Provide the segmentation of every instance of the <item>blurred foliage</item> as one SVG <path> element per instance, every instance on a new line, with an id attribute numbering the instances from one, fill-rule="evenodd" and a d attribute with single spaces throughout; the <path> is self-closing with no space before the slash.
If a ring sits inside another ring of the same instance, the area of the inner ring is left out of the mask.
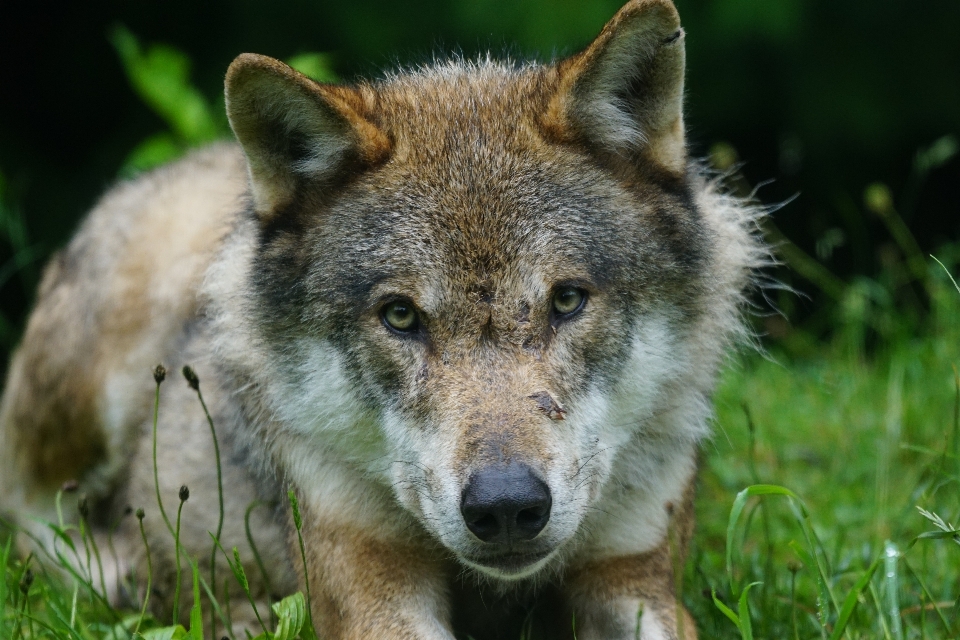
<path id="1" fill-rule="evenodd" d="M 186 54 L 170 46 L 154 45 L 143 51 L 136 37 L 125 27 L 116 26 L 111 33 L 111 40 L 119 55 L 132 87 L 146 104 L 166 122 L 171 130 L 154 134 L 136 146 L 127 159 L 120 173 L 130 173 L 159 165 L 178 156 L 189 147 L 198 146 L 229 135 L 222 109 L 216 109 L 190 82 L 190 59 Z"/>
<path id="2" fill-rule="evenodd" d="M 141 98 L 168 126 L 168 130 L 154 134 L 138 144 L 130 153 L 120 171 L 120 175 L 131 175 L 167 162 L 181 155 L 188 149 L 230 136 L 230 129 L 225 115 L 223 98 L 209 101 L 191 81 L 190 74 L 191 61 L 185 53 L 168 45 L 152 45 L 145 52 L 136 37 L 125 27 L 118 25 L 111 32 L 111 40 L 123 64 L 124 70 L 132 87 Z M 297 55 L 286 61 L 290 66 L 304 74 L 322 82 L 338 82 L 332 68 L 329 54 L 308 52 Z"/>

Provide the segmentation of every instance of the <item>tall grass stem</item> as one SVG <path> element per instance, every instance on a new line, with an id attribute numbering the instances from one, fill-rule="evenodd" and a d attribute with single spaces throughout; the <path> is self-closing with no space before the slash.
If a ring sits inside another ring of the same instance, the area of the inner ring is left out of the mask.
<path id="1" fill-rule="evenodd" d="M 138 634 L 147 610 L 149 600 L 151 595 L 153 575 L 152 560 L 149 543 L 145 531 L 143 523 L 144 512 L 141 508 L 137 513 L 137 518 L 139 522 L 139 529 L 144 546 L 146 555 L 147 567 L 147 583 L 141 610 L 134 632 L 134 637 Z"/>
<path id="2" fill-rule="evenodd" d="M 189 385 L 196 393 L 207 421 L 210 431 L 214 447 L 217 476 L 218 501 L 219 513 L 216 535 L 217 540 L 221 539 L 225 515 L 221 457 L 216 429 L 200 388 L 200 381 L 194 370 L 188 366 L 184 366 L 182 372 Z M 212 545 L 210 559 L 210 585 L 213 595 L 216 596 L 216 546 Z M 211 616 L 211 637 L 216 638 L 216 618 Z"/>

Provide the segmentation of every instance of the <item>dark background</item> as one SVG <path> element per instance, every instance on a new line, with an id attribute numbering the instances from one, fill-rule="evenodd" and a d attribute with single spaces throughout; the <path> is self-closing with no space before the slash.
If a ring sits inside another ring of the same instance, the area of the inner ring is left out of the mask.
<path id="1" fill-rule="evenodd" d="M 938 139 L 947 151 L 960 133 L 960 1 L 936 0 L 922 3 L 888 0 L 678 0 L 688 42 L 687 114 L 693 151 L 725 168 L 736 162 L 743 175 L 739 188 L 772 180 L 757 192 L 761 201 L 772 204 L 797 196 L 774 214 L 774 224 L 796 245 L 845 282 L 878 276 L 902 257 L 885 224 L 864 205 L 864 189 L 876 181 L 888 186 L 894 205 L 926 254 L 939 251 L 950 259 L 960 235 L 960 154 L 926 171 L 923 152 Z M 5 2 L 0 32 L 0 195 L 8 210 L 23 219 L 29 260 L 17 255 L 14 241 L 0 245 L 0 265 L 14 275 L 0 279 L 0 312 L 8 327 L 0 347 L 9 349 L 26 314 L 42 260 L 67 239 L 82 215 L 117 177 L 133 147 L 167 126 L 134 92 L 107 34 L 116 25 L 125 25 L 145 45 L 164 42 L 184 52 L 192 61 L 191 80 L 211 101 L 221 94 L 223 73 L 235 54 L 249 50 L 285 59 L 302 52 L 330 52 L 334 70 L 343 80 L 451 52 L 473 55 L 487 50 L 516 57 L 548 58 L 573 52 L 588 43 L 620 5 L 619 0 L 440 0 L 264 1 L 127 0 L 44 3 Z M 818 337 L 827 334 L 833 299 L 786 268 L 775 275 L 807 296 L 778 295 L 792 325 Z M 771 325 L 774 337 L 795 329 Z"/>

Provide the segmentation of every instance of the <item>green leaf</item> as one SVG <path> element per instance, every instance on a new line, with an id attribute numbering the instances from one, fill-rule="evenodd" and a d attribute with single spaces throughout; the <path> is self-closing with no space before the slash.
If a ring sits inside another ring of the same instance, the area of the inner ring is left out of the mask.
<path id="1" fill-rule="evenodd" d="M 713 601 L 716 607 L 727 617 L 734 623 L 739 631 L 741 628 L 741 624 L 739 616 L 731 609 L 718 599 L 716 593 L 715 589 L 712 589 L 712 595 Z"/>
<path id="2" fill-rule="evenodd" d="M 306 619 L 306 605 L 304 597 L 300 591 L 274 604 L 272 608 L 278 618 L 278 622 L 274 636 L 275 640 L 293 640 L 300 632 Z"/>
<path id="3" fill-rule="evenodd" d="M 176 625 L 167 627 L 149 630 L 142 633 L 144 640 L 184 640 L 189 637 L 187 631 L 180 625 Z"/>

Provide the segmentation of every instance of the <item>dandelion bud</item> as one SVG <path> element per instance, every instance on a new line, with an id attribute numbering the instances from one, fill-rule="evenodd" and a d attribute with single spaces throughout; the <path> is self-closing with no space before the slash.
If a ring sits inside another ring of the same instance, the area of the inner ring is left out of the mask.
<path id="1" fill-rule="evenodd" d="M 199 384 L 200 382 L 198 376 L 190 366 L 184 366 L 182 370 L 183 375 L 186 380 L 191 388 L 196 391 L 199 390 Z"/>
<path id="2" fill-rule="evenodd" d="M 144 519 L 145 515 L 143 508 L 138 508 L 135 513 L 138 520 L 141 521 Z"/>
<path id="3" fill-rule="evenodd" d="M 166 369 L 162 364 L 158 364 L 154 371 L 154 378 L 157 384 L 158 385 L 164 381 L 166 376 Z"/>
<path id="4" fill-rule="evenodd" d="M 182 485 L 179 490 L 179 498 L 181 502 L 186 502 L 189 498 L 190 493 L 189 489 L 186 485 Z"/>

